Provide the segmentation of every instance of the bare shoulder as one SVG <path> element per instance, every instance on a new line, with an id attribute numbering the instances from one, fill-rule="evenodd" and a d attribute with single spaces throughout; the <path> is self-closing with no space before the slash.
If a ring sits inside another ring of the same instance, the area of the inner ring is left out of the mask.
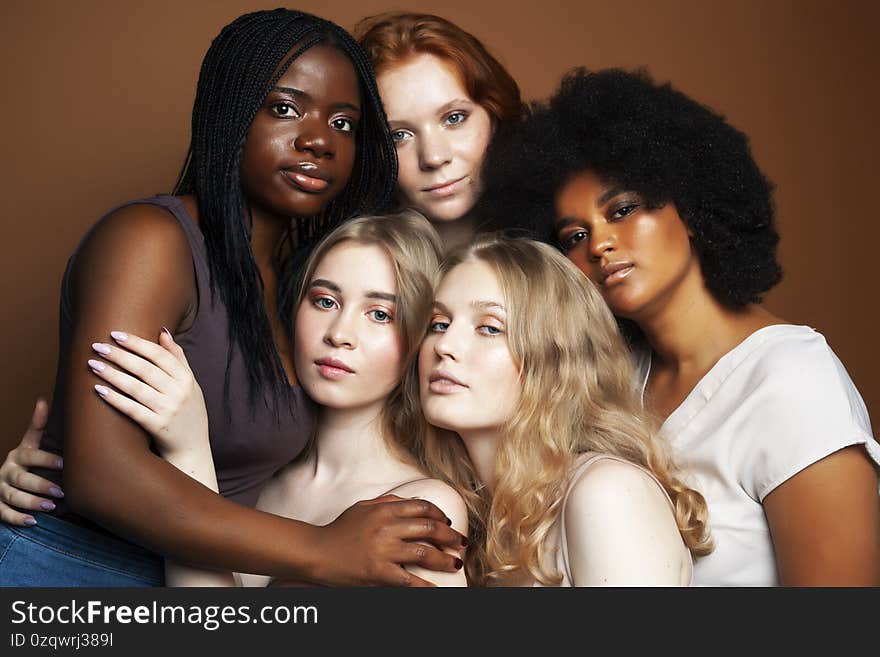
<path id="1" fill-rule="evenodd" d="M 392 489 L 387 492 L 403 498 L 418 497 L 433 503 L 450 519 L 452 528 L 465 536 L 468 536 L 467 508 L 461 495 L 451 486 L 437 479 L 426 478 L 409 481 Z M 437 586 L 468 586 L 464 571 L 460 570 L 454 573 L 434 571 L 415 566 L 406 566 L 407 570 Z M 465 558 L 464 551 L 447 548 L 446 552 L 463 559 Z"/>
<path id="2" fill-rule="evenodd" d="M 407 482 L 388 491 L 388 493 L 405 498 L 418 497 L 431 502 L 443 511 L 452 522 L 452 527 L 462 533 L 467 534 L 467 510 L 464 500 L 454 487 L 440 480 L 431 478 L 425 478 Z"/>
<path id="3" fill-rule="evenodd" d="M 189 249 L 185 234 L 179 222 L 168 210 L 156 205 L 145 203 L 136 203 L 113 211 L 102 219 L 91 232 L 83 244 L 82 255 L 85 260 L 89 260 L 97 250 L 102 254 L 123 252 L 154 253 L 159 252 L 170 255 L 189 255 Z"/>
<path id="4" fill-rule="evenodd" d="M 669 504 L 659 482 L 646 471 L 630 462 L 602 457 L 585 468 L 571 487 L 568 503 L 568 509 L 588 509 L 605 507 L 610 500 L 618 504 L 624 499 L 631 499 L 635 502 L 653 500 L 668 506 Z"/>
<path id="5" fill-rule="evenodd" d="M 565 510 L 565 535 L 574 585 L 673 585 L 688 584 L 691 576 L 690 558 L 679 532 L 672 507 L 660 485 L 651 475 L 634 464 L 610 459 L 601 459 L 587 466 L 571 488 Z"/>
<path id="6" fill-rule="evenodd" d="M 139 203 L 121 208 L 104 217 L 95 227 L 84 241 L 74 263 L 70 278 L 72 300 L 90 311 L 98 303 L 110 304 L 119 309 L 123 319 L 140 309 L 151 308 L 167 308 L 170 315 L 180 317 L 193 302 L 196 294 L 192 255 L 185 233 L 178 220 L 168 211 L 156 205 Z M 135 333 L 137 328 L 136 323 L 128 327 Z"/>
<path id="7" fill-rule="evenodd" d="M 587 467 L 571 487 L 565 509 L 565 521 L 569 533 L 591 532 L 608 537 L 616 535 L 621 537 L 641 535 L 645 532 L 660 532 L 679 542 L 680 536 L 671 503 L 657 480 L 642 468 L 627 462 L 610 459 L 600 459 Z"/>

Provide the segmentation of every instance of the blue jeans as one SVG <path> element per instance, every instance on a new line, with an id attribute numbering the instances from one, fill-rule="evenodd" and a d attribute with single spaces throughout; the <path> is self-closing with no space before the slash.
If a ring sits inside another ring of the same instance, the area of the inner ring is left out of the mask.
<path id="1" fill-rule="evenodd" d="M 162 557 L 143 548 L 116 538 L 101 534 L 46 514 L 33 514 L 37 521 L 37 526 L 23 528 L 0 524 L 0 586 L 41 587 L 139 587 L 164 585 L 164 566 Z"/>

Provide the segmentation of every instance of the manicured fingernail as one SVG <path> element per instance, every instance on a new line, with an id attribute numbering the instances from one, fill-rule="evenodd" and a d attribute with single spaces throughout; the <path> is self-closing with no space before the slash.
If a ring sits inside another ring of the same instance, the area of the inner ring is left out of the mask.
<path id="1" fill-rule="evenodd" d="M 110 355 L 111 349 L 109 345 L 102 343 L 93 343 L 92 346 L 93 350 L 100 354 L 105 355 Z"/>
<path id="2" fill-rule="evenodd" d="M 56 505 L 50 501 L 44 501 L 40 503 L 40 507 L 45 510 L 48 511 L 53 511 L 56 507 Z"/>
<path id="3" fill-rule="evenodd" d="M 58 458 L 55 462 L 55 466 L 59 469 L 62 469 L 63 467 L 63 460 L 62 458 Z"/>
<path id="4" fill-rule="evenodd" d="M 95 389 L 97 393 L 103 397 L 104 397 L 109 394 L 109 389 L 104 386 L 100 385 L 94 385 Z"/>
<path id="5" fill-rule="evenodd" d="M 469 543 L 467 537 L 462 537 L 461 544 L 462 547 L 467 547 Z"/>
<path id="6" fill-rule="evenodd" d="M 170 338 L 173 340 L 173 336 L 169 330 L 165 327 L 163 325 L 162 329 L 168 336 Z"/>
<path id="7" fill-rule="evenodd" d="M 463 567 L 463 562 L 460 558 L 456 558 L 454 564 L 456 569 L 459 570 Z"/>
<path id="8" fill-rule="evenodd" d="M 52 496 L 60 498 L 60 497 L 64 497 L 64 493 L 63 492 L 60 488 L 53 486 L 54 487 L 50 487 L 49 492 Z"/>
<path id="9" fill-rule="evenodd" d="M 25 525 L 29 526 L 33 526 L 37 524 L 36 520 L 32 517 L 28 516 L 29 517 L 25 517 L 24 521 L 23 521 Z"/>
<path id="10" fill-rule="evenodd" d="M 111 331 L 110 335 L 116 340 L 120 342 L 124 342 L 129 338 L 128 334 L 120 331 Z"/>
<path id="11" fill-rule="evenodd" d="M 88 359 L 88 364 L 93 371 L 98 372 L 103 372 L 105 369 L 105 365 L 101 362 L 96 360 Z"/>

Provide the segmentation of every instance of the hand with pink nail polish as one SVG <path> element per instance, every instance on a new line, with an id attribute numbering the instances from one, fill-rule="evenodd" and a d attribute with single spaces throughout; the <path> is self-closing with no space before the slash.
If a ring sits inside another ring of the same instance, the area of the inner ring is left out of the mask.
<path id="1" fill-rule="evenodd" d="M 162 458 L 192 475 L 193 470 L 204 473 L 211 472 L 209 477 L 195 477 L 206 486 L 217 489 L 208 436 L 207 412 L 202 392 L 189 366 L 184 352 L 167 331 L 160 334 L 160 344 L 120 331 L 111 331 L 111 336 L 118 346 L 113 348 L 101 343 L 94 343 L 92 348 L 110 364 L 90 358 L 88 364 L 94 374 L 105 381 L 108 385 L 95 385 L 95 390 L 105 402 L 136 422 L 151 435 Z"/>
<path id="2" fill-rule="evenodd" d="M 9 452 L 0 469 L 0 520 L 10 525 L 29 526 L 36 524 L 33 515 L 20 511 L 27 510 L 50 512 L 55 509 L 55 504 L 50 498 L 61 498 L 65 496 L 58 485 L 51 481 L 29 472 L 29 468 L 41 468 L 55 470 L 60 470 L 64 464 L 58 455 L 39 449 L 40 441 L 47 421 L 49 408 L 45 400 L 39 399 L 35 406 L 30 425 L 23 436 L 19 445 Z"/>

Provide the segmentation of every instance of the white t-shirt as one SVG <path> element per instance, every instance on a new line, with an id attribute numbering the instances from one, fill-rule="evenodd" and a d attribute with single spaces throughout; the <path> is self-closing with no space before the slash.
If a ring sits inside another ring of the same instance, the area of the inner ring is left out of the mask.
<path id="1" fill-rule="evenodd" d="M 779 586 L 773 546 L 762 502 L 766 495 L 798 472 L 845 446 L 864 444 L 871 460 L 880 465 L 880 447 L 873 437 L 866 406 L 846 371 L 821 334 L 806 326 L 773 325 L 758 330 L 725 355 L 711 369 L 663 424 L 660 432 L 671 442 L 689 484 L 705 495 L 709 510 L 709 523 L 716 546 L 713 553 L 696 561 L 694 569 L 694 586 Z M 650 349 L 636 352 L 643 395 L 650 368 Z"/>

